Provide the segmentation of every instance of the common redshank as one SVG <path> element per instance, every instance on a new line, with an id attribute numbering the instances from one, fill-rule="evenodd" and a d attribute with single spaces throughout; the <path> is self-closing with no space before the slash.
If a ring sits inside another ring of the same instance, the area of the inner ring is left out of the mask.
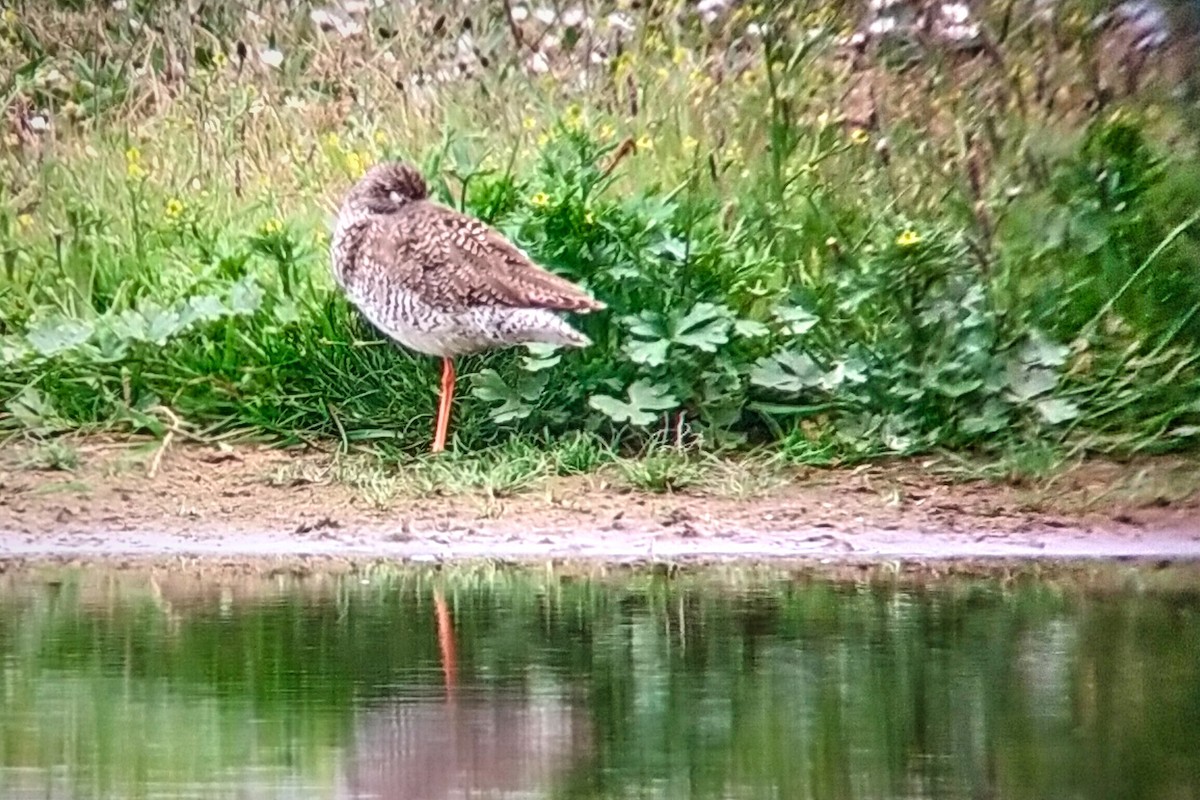
<path id="1" fill-rule="evenodd" d="M 606 307 L 574 284 L 542 268 L 490 226 L 429 199 L 425 179 L 411 164 L 387 161 L 372 167 L 351 189 L 341 205 L 331 246 L 333 274 L 350 301 L 368 321 L 390 338 L 412 350 L 442 358 L 442 381 L 432 448 L 434 453 L 444 450 L 455 386 L 454 357 L 488 349 L 531 343 L 584 347 L 591 341 L 563 320 L 557 312 L 589 312 Z"/>

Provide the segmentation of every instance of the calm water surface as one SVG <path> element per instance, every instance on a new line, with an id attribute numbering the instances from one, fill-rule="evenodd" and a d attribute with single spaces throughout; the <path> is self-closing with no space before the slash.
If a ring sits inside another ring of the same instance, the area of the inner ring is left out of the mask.
<path id="1" fill-rule="evenodd" d="M 275 580 L 113 575 L 92 571 L 64 574 L 54 583 L 11 577 L 0 580 L 0 798 L 644 798 L 1200 798 L 1200 594 L 1089 594 L 1041 584 L 956 583 L 913 592 L 793 581 L 672 581 L 649 577 L 599 581 L 489 571 L 441 579 L 426 573 Z"/>

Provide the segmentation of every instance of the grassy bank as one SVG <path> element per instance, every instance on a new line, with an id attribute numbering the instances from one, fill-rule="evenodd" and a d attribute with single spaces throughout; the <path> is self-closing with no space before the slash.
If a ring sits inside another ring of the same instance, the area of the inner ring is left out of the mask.
<path id="1" fill-rule="evenodd" d="M 736 6 L 710 20 L 677 3 L 593 11 L 582 21 L 486 6 L 319 17 L 306 6 L 242 14 L 222 6 L 192 19 L 166 5 L 70 6 L 5 11 L 0 62 L 8 111 L 0 175 L 0 430 L 41 435 L 81 429 L 184 431 L 198 438 L 251 434 L 415 454 L 428 447 L 438 374 L 435 363 L 387 344 L 361 324 L 335 290 L 327 268 L 329 223 L 343 191 L 374 160 L 403 157 L 420 163 L 441 200 L 486 218 L 546 266 L 585 285 L 610 308 L 578 322 L 596 343 L 584 352 L 509 351 L 465 360 L 453 435 L 459 449 L 577 448 L 582 465 L 615 449 L 660 446 L 714 450 L 758 444 L 788 460 L 821 464 L 944 448 L 1036 459 L 1047 453 L 1150 452 L 1194 447 L 1200 434 L 1200 176 L 1185 106 L 1169 97 L 1169 78 L 1128 89 L 1092 14 L 1069 4 L 1040 19 L 1020 2 L 980 19 L 987 46 L 851 46 L 857 12 L 836 6 Z"/>

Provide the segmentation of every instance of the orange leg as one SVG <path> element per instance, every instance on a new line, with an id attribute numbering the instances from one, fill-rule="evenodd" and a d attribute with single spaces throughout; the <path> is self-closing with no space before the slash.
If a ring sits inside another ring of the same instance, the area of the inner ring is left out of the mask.
<path id="1" fill-rule="evenodd" d="M 453 635 L 452 624 L 447 604 L 440 589 L 434 589 L 435 616 L 437 624 L 439 645 L 446 689 L 448 694 L 453 694 L 457 674 L 455 645 Z"/>
<path id="2" fill-rule="evenodd" d="M 443 357 L 443 367 L 441 389 L 432 452 L 436 453 L 444 450 L 454 392 L 456 375 L 452 359 L 448 357 Z"/>

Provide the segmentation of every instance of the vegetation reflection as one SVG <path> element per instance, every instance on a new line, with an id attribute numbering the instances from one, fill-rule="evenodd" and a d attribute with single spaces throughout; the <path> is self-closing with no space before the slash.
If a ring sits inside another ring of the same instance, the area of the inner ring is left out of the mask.
<path id="1" fill-rule="evenodd" d="M 1200 602 L 1184 593 L 1102 594 L 1046 583 L 959 582 L 914 589 L 778 579 L 731 582 L 643 575 L 614 580 L 465 569 L 450 576 L 419 572 L 383 572 L 343 577 L 208 580 L 119 578 L 78 571 L 50 584 L 11 580 L 0 595 L 0 788 L 5 797 L 56 789 L 55 797 L 173 797 L 186 788 L 208 796 L 481 796 L 632 797 L 1087 797 L 1188 796 L 1196 789 L 1200 760 L 1190 733 L 1200 721 Z"/>

